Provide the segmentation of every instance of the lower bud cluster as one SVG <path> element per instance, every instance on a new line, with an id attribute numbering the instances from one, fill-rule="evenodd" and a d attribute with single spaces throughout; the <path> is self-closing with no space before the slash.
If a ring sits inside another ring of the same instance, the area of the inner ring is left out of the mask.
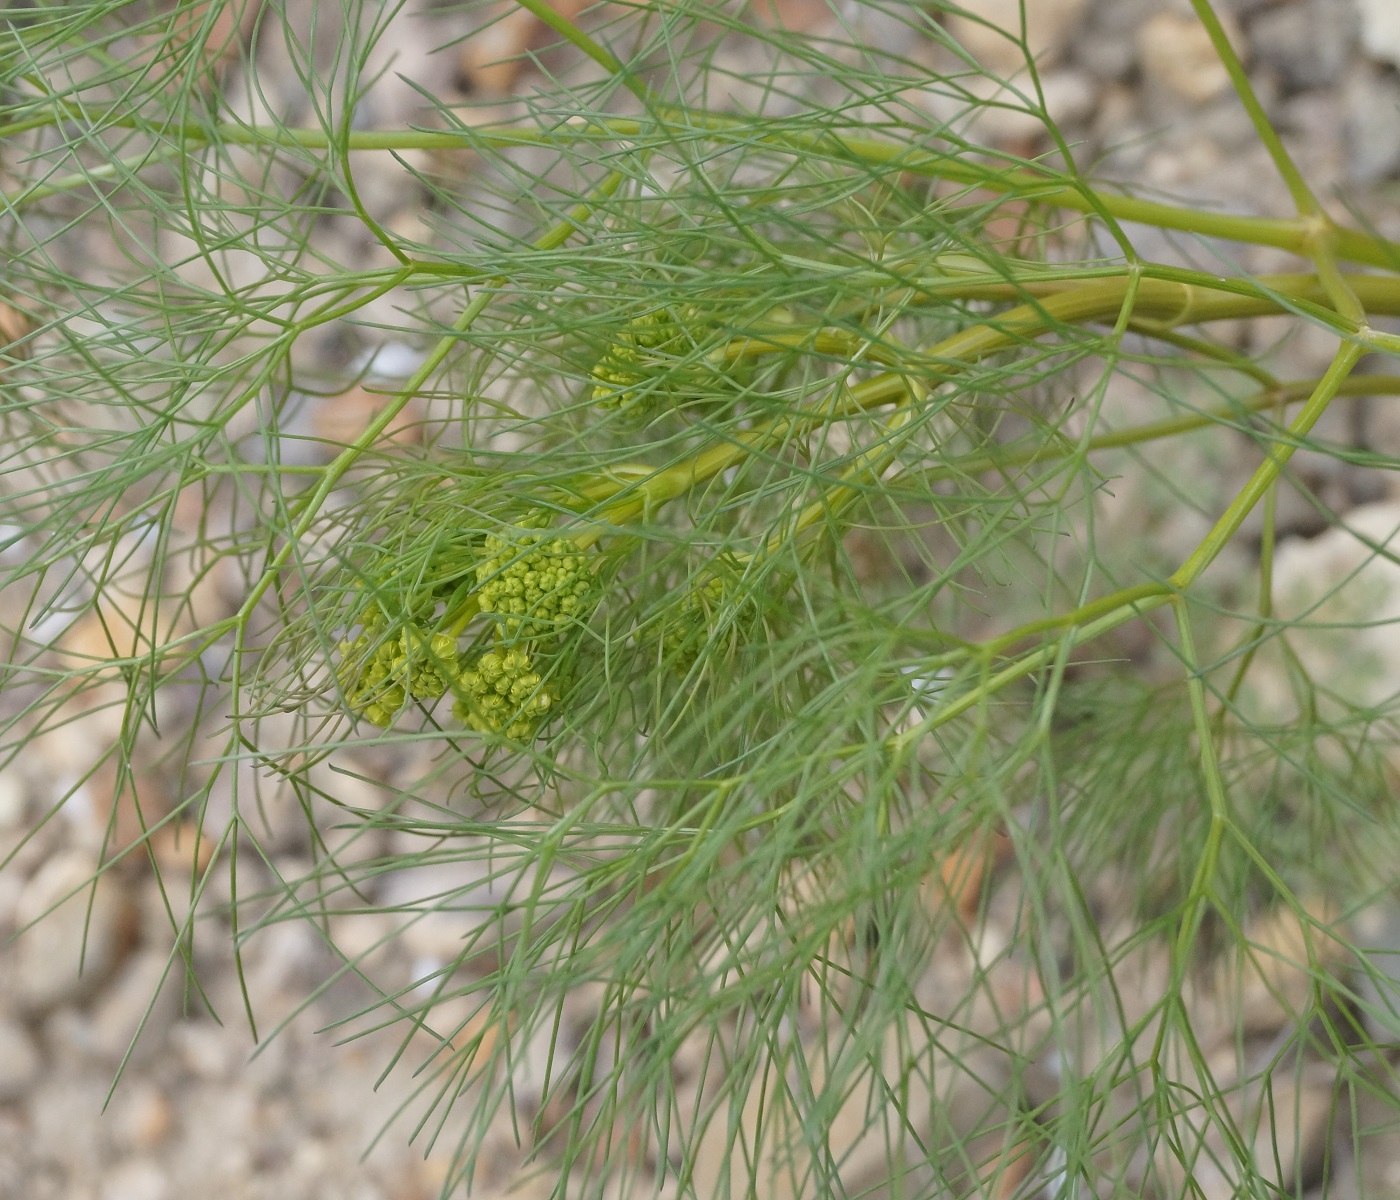
<path id="1" fill-rule="evenodd" d="M 541 676 L 533 670 L 531 657 L 521 649 L 502 652 L 489 651 L 459 675 L 461 696 L 454 706 L 454 714 L 473 730 L 486 733 L 502 733 L 513 740 L 525 740 L 534 735 L 552 705 L 552 696 Z"/>
<path id="2" fill-rule="evenodd" d="M 453 603 L 451 595 L 417 594 L 392 616 L 381 599 L 369 602 L 358 614 L 359 635 L 341 643 L 339 678 L 350 708 L 373 724 L 388 728 L 411 701 L 430 703 L 451 692 L 455 716 L 472 730 L 523 742 L 533 737 L 556 701 L 555 686 L 544 669 L 565 639 L 590 617 L 598 599 L 592 558 L 578 541 L 543 529 L 544 518 L 532 514 L 518 525 L 501 528 L 476 545 L 468 563 L 434 564 L 444 577 L 468 577 L 476 582 L 466 602 Z M 472 658 L 458 644 L 468 637 L 479 645 L 483 629 L 469 630 L 472 615 L 485 618 L 488 649 Z"/>
<path id="3" fill-rule="evenodd" d="M 428 706 L 450 693 L 455 717 L 470 730 L 519 742 L 530 741 L 564 697 L 563 649 L 594 614 L 600 599 L 598 559 L 582 541 L 547 529 L 545 517 L 534 514 L 468 543 L 457 542 L 433 566 L 435 577 L 448 581 L 434 589 L 419 588 L 399 602 L 387 584 L 357 612 L 358 635 L 340 644 L 339 682 L 351 710 L 371 723 L 387 729 L 412 702 Z M 752 626 L 751 615 L 736 597 L 739 561 L 727 554 L 696 584 L 670 604 L 656 630 L 661 656 L 676 674 L 685 676 L 721 637 L 735 643 Z"/>

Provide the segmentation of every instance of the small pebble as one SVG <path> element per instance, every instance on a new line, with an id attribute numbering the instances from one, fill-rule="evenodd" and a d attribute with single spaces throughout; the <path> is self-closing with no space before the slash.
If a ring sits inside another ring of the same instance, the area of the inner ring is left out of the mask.
<path id="1" fill-rule="evenodd" d="M 0 830 L 17 829 L 25 818 L 28 801 L 28 789 L 19 773 L 11 767 L 0 771 Z"/>
<path id="2" fill-rule="evenodd" d="M 26 1012 L 37 1012 L 88 998 L 122 961 L 134 938 L 135 908 L 121 879 L 108 871 L 92 882 L 97 866 L 89 854 L 73 851 L 60 854 L 43 865 L 27 883 L 16 902 L 15 919 L 22 932 L 16 945 L 15 986 L 17 1001 Z"/>
<path id="3" fill-rule="evenodd" d="M 9 1103 L 24 1097 L 38 1076 L 42 1064 L 39 1050 L 27 1029 L 14 1020 L 0 1019 L 0 1103 Z"/>
<path id="4" fill-rule="evenodd" d="M 1021 0 L 963 0 L 960 8 L 964 14 L 947 17 L 947 29 L 972 56 L 995 74 L 1008 77 L 1024 69 L 1026 56 L 1018 37 L 1021 24 Z M 1039 67 L 1057 62 L 1073 39 L 1088 0 L 1036 0 L 1025 5 L 1026 21 L 1025 45 Z"/>
<path id="5" fill-rule="evenodd" d="M 1206 29 L 1195 16 L 1168 11 L 1160 11 L 1147 20 L 1139 30 L 1138 47 L 1140 65 L 1147 83 L 1161 87 L 1178 99 L 1193 105 L 1203 104 L 1228 90 L 1231 86 L 1228 73 L 1217 55 Z M 1230 38 L 1238 53 L 1241 45 L 1236 35 Z"/>
<path id="6" fill-rule="evenodd" d="M 1291 89 L 1322 88 L 1340 81 L 1348 69 L 1356 41 L 1356 9 L 1351 0 L 1310 0 L 1310 2 L 1281 5 L 1263 11 L 1249 24 L 1248 43 L 1256 60 L 1277 70 Z"/>
<path id="7" fill-rule="evenodd" d="M 1400 68 L 1400 5 L 1394 0 L 1357 0 L 1360 17 L 1362 45 L 1367 53 L 1378 60 Z"/>
<path id="8" fill-rule="evenodd" d="M 99 1196 L 100 1200 L 167 1200 L 172 1194 L 166 1174 L 159 1164 L 149 1158 L 135 1158 L 118 1163 L 105 1172 Z"/>
<path id="9" fill-rule="evenodd" d="M 1400 170 L 1400 82 L 1393 72 L 1380 69 L 1369 63 L 1359 63 L 1349 72 L 1341 90 L 1346 122 L 1347 169 L 1349 177 L 1357 183 L 1372 183 L 1395 176 Z"/>
<path id="10" fill-rule="evenodd" d="M 239 1051 L 224 1029 L 207 1020 L 181 1022 L 171 1030 L 170 1039 L 178 1060 L 187 1072 L 200 1080 L 219 1081 L 229 1077 L 237 1064 L 243 1061 L 246 1056 Z"/>
<path id="11" fill-rule="evenodd" d="M 167 1141 L 175 1126 L 175 1110 L 164 1089 L 147 1079 L 124 1080 L 119 1083 L 108 1113 L 113 1141 L 118 1147 L 139 1152 L 148 1152 Z"/>

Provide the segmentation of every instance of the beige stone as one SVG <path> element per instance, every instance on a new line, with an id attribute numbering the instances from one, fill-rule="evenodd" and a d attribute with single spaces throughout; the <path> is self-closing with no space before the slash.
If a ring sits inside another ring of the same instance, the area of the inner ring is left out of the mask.
<path id="1" fill-rule="evenodd" d="M 964 0 L 961 7 L 968 15 L 951 15 L 947 22 L 948 31 L 983 66 L 1000 75 L 1014 74 L 1025 66 L 1027 50 L 1039 66 L 1051 64 L 1060 58 L 1075 33 L 1086 6 L 1086 0 L 1039 0 L 1027 5 L 1024 44 L 1022 36 L 1020 0 Z"/>
<path id="2" fill-rule="evenodd" d="M 1373 57 L 1400 67 L 1400 5 L 1394 0 L 1357 0 L 1361 21 L 1362 44 L 1367 53 Z"/>
<path id="3" fill-rule="evenodd" d="M 1289 634 L 1289 645 L 1311 677 L 1342 698 L 1358 705 L 1379 704 L 1393 693 L 1400 679 L 1400 640 L 1395 633 L 1400 620 L 1400 566 L 1393 557 L 1400 540 L 1400 503 L 1379 503 L 1356 508 L 1345 517 L 1345 524 L 1309 540 L 1291 540 L 1279 547 L 1274 568 L 1275 611 L 1280 620 L 1296 622 Z M 1276 690 L 1288 696 L 1281 682 Z"/>
<path id="4" fill-rule="evenodd" d="M 1231 86 L 1229 76 L 1214 47 L 1207 31 L 1196 17 L 1162 10 L 1143 23 L 1138 34 L 1139 61 L 1146 81 L 1193 105 L 1202 104 L 1225 93 Z M 1237 27 L 1222 17 L 1222 22 L 1237 54 L 1242 54 L 1242 40 Z"/>
<path id="5" fill-rule="evenodd" d="M 16 947 L 15 984 L 16 1000 L 26 1012 L 39 1012 L 88 997 L 101 982 L 110 977 L 132 943 L 135 931 L 136 909 L 123 883 L 109 871 L 92 880 L 98 867 L 89 855 L 75 851 L 59 855 L 43 865 L 27 883 L 16 904 L 16 922 L 23 931 Z"/>

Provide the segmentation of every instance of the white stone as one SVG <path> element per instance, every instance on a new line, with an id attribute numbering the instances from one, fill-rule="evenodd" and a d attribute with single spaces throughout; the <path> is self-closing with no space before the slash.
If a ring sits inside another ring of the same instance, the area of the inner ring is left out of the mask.
<path id="1" fill-rule="evenodd" d="M 1400 3 L 1395 0 L 1358 0 L 1361 22 L 1362 43 L 1367 53 L 1400 68 Z"/>
<path id="2" fill-rule="evenodd" d="M 1079 123 L 1088 118 L 1095 108 L 1099 91 L 1090 78 L 1080 71 L 1056 71 L 1043 75 L 1041 82 L 1045 107 L 1052 120 L 1057 124 L 1066 126 Z"/>

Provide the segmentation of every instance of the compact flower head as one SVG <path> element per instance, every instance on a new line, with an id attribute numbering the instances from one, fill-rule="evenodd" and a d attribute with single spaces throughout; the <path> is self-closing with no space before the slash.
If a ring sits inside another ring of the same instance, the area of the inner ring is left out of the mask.
<path id="1" fill-rule="evenodd" d="M 548 529 L 549 514 L 533 510 L 520 521 L 446 538 L 424 554 L 412 587 L 396 589 L 390 581 L 377 580 L 371 598 L 356 611 L 357 635 L 341 643 L 338 678 L 349 708 L 371 723 L 387 728 L 412 700 L 427 706 L 451 692 L 456 716 L 471 729 L 520 741 L 531 738 L 559 696 L 559 655 L 564 638 L 589 617 L 599 599 L 589 534 L 563 535 Z M 478 648 L 475 659 L 461 644 L 468 640 Z"/>
<path id="2" fill-rule="evenodd" d="M 608 411 L 631 411 L 653 407 L 659 397 L 660 389 L 646 387 L 659 370 L 687 360 L 694 350 L 693 341 L 687 330 L 702 320 L 698 310 L 687 307 L 678 313 L 667 310 L 649 312 L 633 319 L 617 336 L 616 340 L 592 368 L 592 402 Z M 694 363 L 681 368 L 685 376 L 693 375 Z"/>
<path id="3" fill-rule="evenodd" d="M 361 633 L 355 638 L 341 643 L 339 676 L 350 707 L 375 725 L 388 727 L 410 698 L 434 701 L 446 692 L 459 669 L 456 639 L 448 634 L 434 633 L 426 625 L 427 616 L 407 616 L 395 629 L 380 602 L 371 602 L 360 614 Z"/>
<path id="4" fill-rule="evenodd" d="M 517 741 L 532 737 L 552 704 L 553 698 L 543 679 L 534 669 L 531 656 L 521 650 L 491 650 L 460 673 L 459 680 L 461 695 L 453 711 L 469 728 L 485 733 L 500 734 Z"/>
<path id="5" fill-rule="evenodd" d="M 555 536 L 529 523 L 498 534 L 488 535 L 476 571 L 479 611 L 499 617 L 508 640 L 515 642 L 560 634 L 591 612 L 595 595 L 595 578 L 583 546 L 574 538 Z"/>

